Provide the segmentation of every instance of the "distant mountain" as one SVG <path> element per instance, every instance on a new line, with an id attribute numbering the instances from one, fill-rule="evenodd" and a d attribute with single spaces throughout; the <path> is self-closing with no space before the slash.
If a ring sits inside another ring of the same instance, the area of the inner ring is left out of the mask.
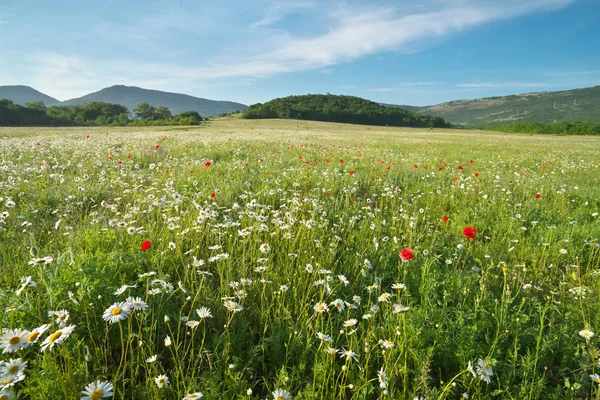
<path id="1" fill-rule="evenodd" d="M 8 99 L 19 105 L 24 105 L 28 102 L 44 102 L 46 106 L 56 105 L 60 103 L 58 100 L 42 93 L 28 86 L 16 85 L 12 86 L 0 86 L 0 99 Z"/>
<path id="2" fill-rule="evenodd" d="M 473 127 L 479 127 L 492 124 L 507 124 L 519 121 L 532 121 L 549 123 L 567 121 L 586 121 L 600 123 L 600 86 L 586 88 L 552 92 L 537 92 L 506 96 L 483 98 L 471 100 L 458 100 L 431 106 L 418 107 L 412 106 L 395 106 L 425 115 L 439 116 L 452 123 Z"/>
<path id="3" fill-rule="evenodd" d="M 79 98 L 68 100 L 60 104 L 67 105 L 83 104 L 95 101 L 125 105 L 131 113 L 138 103 L 146 102 L 153 106 L 165 106 L 170 109 L 174 115 L 185 111 L 195 111 L 204 117 L 244 110 L 248 107 L 243 104 L 226 101 L 217 101 L 194 97 L 189 95 L 145 89 L 131 86 L 116 85 L 84 96 Z"/>

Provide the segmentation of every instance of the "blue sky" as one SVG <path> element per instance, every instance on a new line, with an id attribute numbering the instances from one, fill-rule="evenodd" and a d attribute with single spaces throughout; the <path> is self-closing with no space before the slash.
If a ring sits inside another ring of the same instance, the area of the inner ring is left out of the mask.
<path id="1" fill-rule="evenodd" d="M 450 100 L 600 85 L 600 0 L 258 0 L 254 1 L 130 0 L 77 1 L 55 0 L 3 0 L 0 4 L 0 85 L 19 84 L 29 85 L 60 100 L 77 97 L 117 83 L 183 93 L 206 98 L 237 101 L 248 104 L 292 94 L 317 93 L 351 94 L 386 103 L 426 105 Z"/>

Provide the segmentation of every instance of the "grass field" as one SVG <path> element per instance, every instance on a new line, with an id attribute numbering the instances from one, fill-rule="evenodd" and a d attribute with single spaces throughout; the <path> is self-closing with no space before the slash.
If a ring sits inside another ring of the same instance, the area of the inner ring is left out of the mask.
<path id="1" fill-rule="evenodd" d="M 41 128 L 0 128 L 0 319 L 1 399 L 277 399 L 527 399 L 600 398 L 600 345 L 595 335 L 600 325 L 600 195 L 600 137 L 532 136 L 456 130 L 439 131 L 343 125 L 301 121 L 228 119 L 193 128 Z"/>

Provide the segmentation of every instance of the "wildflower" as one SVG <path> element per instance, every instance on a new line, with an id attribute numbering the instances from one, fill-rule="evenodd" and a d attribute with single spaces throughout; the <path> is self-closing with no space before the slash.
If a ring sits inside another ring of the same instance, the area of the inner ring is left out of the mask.
<path id="1" fill-rule="evenodd" d="M 27 347 L 37 342 L 42 334 L 49 329 L 50 325 L 46 324 L 43 325 L 32 330 L 27 337 L 27 342 L 25 346 L 23 347 Z"/>
<path id="2" fill-rule="evenodd" d="M 0 348 L 2 348 L 4 353 L 9 353 L 14 352 L 19 350 L 27 345 L 27 338 L 31 332 L 25 331 L 27 330 L 15 329 L 16 330 L 3 329 L 3 334 L 0 340 Z"/>
<path id="3" fill-rule="evenodd" d="M 210 309 L 209 309 L 206 307 L 202 307 L 198 309 L 196 309 L 196 312 L 200 319 L 210 318 L 213 318 L 213 316 L 211 313 Z"/>
<path id="4" fill-rule="evenodd" d="M 600 376 L 597 374 L 592 374 L 594 375 L 589 375 L 592 380 L 596 383 L 600 385 Z"/>
<path id="5" fill-rule="evenodd" d="M 406 262 L 414 258 L 413 250 L 410 248 L 405 248 L 400 252 L 400 256 L 403 261 Z"/>
<path id="6" fill-rule="evenodd" d="M 154 355 L 150 357 L 145 360 L 146 363 L 154 363 L 157 359 L 158 356 L 156 355 Z"/>
<path id="7" fill-rule="evenodd" d="M 317 332 L 317 338 L 323 341 L 328 342 L 333 342 L 333 339 L 328 335 L 324 334 L 320 332 Z"/>
<path id="8" fill-rule="evenodd" d="M 41 346 L 41 351 L 44 352 L 47 350 L 51 350 L 55 345 L 62 344 L 72 333 L 75 328 L 75 325 L 70 325 L 60 329 L 56 331 L 47 337 L 44 341 Z"/>
<path id="9" fill-rule="evenodd" d="M 445 215 L 444 215 L 442 219 L 444 223 L 447 223 L 449 219 L 449 217 Z"/>
<path id="10" fill-rule="evenodd" d="M 353 359 L 356 361 L 358 360 L 358 354 L 349 349 L 347 350 L 346 351 L 343 347 L 338 353 L 340 354 L 340 358 L 346 358 L 347 361 Z"/>
<path id="11" fill-rule="evenodd" d="M 141 245 L 141 250 L 144 251 L 148 250 L 152 245 L 150 241 L 146 240 Z"/>
<path id="12" fill-rule="evenodd" d="M 33 281 L 31 276 L 25 276 L 20 278 L 21 285 L 17 291 L 14 293 L 18 296 L 20 296 L 20 295 L 26 287 L 35 287 L 37 283 Z"/>
<path id="13" fill-rule="evenodd" d="M 259 248 L 261 252 L 261 253 L 265 254 L 269 252 L 271 248 L 270 248 L 269 244 L 261 244 Z"/>
<path id="14" fill-rule="evenodd" d="M 328 306 L 324 303 L 318 303 L 313 306 L 314 310 L 319 313 L 322 313 L 328 310 Z"/>
<path id="15" fill-rule="evenodd" d="M 339 350 L 335 348 L 329 347 L 330 348 L 326 349 L 326 352 L 331 355 L 337 355 L 339 351 Z"/>
<path id="16" fill-rule="evenodd" d="M 343 286 L 348 286 L 350 282 L 349 281 L 344 275 L 338 275 L 338 279 L 345 285 Z"/>
<path id="17" fill-rule="evenodd" d="M 203 395 L 201 392 L 196 392 L 192 393 L 188 393 L 183 399 L 184 400 L 188 400 L 199 399 L 204 396 Z"/>
<path id="18" fill-rule="evenodd" d="M 243 310 L 243 308 L 240 304 L 229 300 L 224 302 L 224 305 L 229 311 L 238 312 Z"/>
<path id="19" fill-rule="evenodd" d="M 176 249 L 177 246 L 176 245 L 174 242 L 169 242 L 168 245 L 168 249 L 172 251 Z"/>
<path id="20" fill-rule="evenodd" d="M 392 285 L 392 289 L 400 290 L 405 289 L 406 289 L 406 285 L 402 283 L 395 283 Z"/>
<path id="21" fill-rule="evenodd" d="M 402 305 L 400 304 L 394 304 L 393 307 L 393 313 L 401 313 L 409 310 L 411 308 Z"/>
<path id="22" fill-rule="evenodd" d="M 580 331 L 579 330 L 579 335 L 587 340 L 591 339 L 594 336 L 594 332 L 591 331 L 587 329 L 585 329 Z"/>
<path id="23" fill-rule="evenodd" d="M 173 344 L 172 343 L 171 339 L 169 335 L 167 335 L 164 340 L 164 343 L 165 347 L 169 347 Z"/>
<path id="24" fill-rule="evenodd" d="M 563 254 L 563 255 L 568 253 L 568 251 L 566 249 L 562 248 L 559 250 L 559 253 Z"/>
<path id="25" fill-rule="evenodd" d="M 169 378 L 165 375 L 159 375 L 158 377 L 154 378 L 156 384 L 158 388 L 161 388 L 169 386 Z"/>
<path id="26" fill-rule="evenodd" d="M 352 327 L 354 326 L 359 322 L 355 319 L 350 319 L 346 321 L 343 324 L 344 327 Z"/>
<path id="27" fill-rule="evenodd" d="M 4 378 L 5 377 L 16 377 L 23 374 L 23 372 L 27 366 L 27 362 L 23 362 L 21 358 L 11 359 L 7 362 L 0 362 L 0 376 Z"/>
<path id="28" fill-rule="evenodd" d="M 109 382 L 105 381 L 97 381 L 86 386 L 84 391 L 80 392 L 84 395 L 81 400 L 97 400 L 101 398 L 110 397 L 114 396 L 113 389 L 113 384 Z"/>
<path id="29" fill-rule="evenodd" d="M 379 340 L 379 344 L 386 349 L 389 349 L 395 347 L 395 344 L 392 342 L 388 340 Z"/>
<path id="30" fill-rule="evenodd" d="M 333 306 L 340 312 L 341 312 L 345 309 L 345 305 L 344 301 L 340 299 L 336 299 L 329 304 Z"/>
<path id="31" fill-rule="evenodd" d="M 538 192 L 535 196 L 536 199 L 539 199 L 541 196 L 540 192 L 539 194 Z"/>
<path id="32" fill-rule="evenodd" d="M 280 389 L 276 389 L 272 394 L 273 394 L 273 400 L 287 400 L 292 399 L 292 397 L 290 393 L 284 390 Z"/>
<path id="33" fill-rule="evenodd" d="M 188 320 L 186 324 L 187 326 L 193 329 L 197 327 L 199 324 L 199 322 L 194 320 Z"/>
<path id="34" fill-rule="evenodd" d="M 103 314 L 103 319 L 111 324 L 113 324 L 122 320 L 126 319 L 129 315 L 132 306 L 126 302 L 118 302 L 120 303 L 115 303 L 105 310 Z"/>
<path id="35" fill-rule="evenodd" d="M 491 368 L 488 363 L 484 360 L 479 358 L 478 363 L 477 372 L 481 379 L 485 381 L 488 385 L 491 381 L 490 376 L 493 376 L 493 372 Z"/>
<path id="36" fill-rule="evenodd" d="M 471 361 L 468 362 L 467 370 L 471 373 L 474 378 L 477 376 L 476 372 L 473 367 Z"/>
<path id="37" fill-rule="evenodd" d="M 137 288 L 137 284 L 133 285 L 123 285 L 118 289 L 116 290 L 114 294 L 117 296 L 119 296 L 124 293 L 127 289 L 132 288 Z"/>
<path id="38" fill-rule="evenodd" d="M 149 306 L 143 301 L 142 301 L 140 297 L 135 297 L 137 298 L 131 297 L 126 298 L 126 303 L 134 309 L 139 311 L 140 310 L 144 310 Z"/>
<path id="39" fill-rule="evenodd" d="M 380 389 L 386 389 L 387 387 L 387 378 L 386 373 L 382 367 L 377 373 Z"/>
<path id="40" fill-rule="evenodd" d="M 464 236 L 470 239 L 474 239 L 476 235 L 477 231 L 477 229 L 469 226 L 466 226 L 463 231 Z"/>
<path id="41" fill-rule="evenodd" d="M 381 302 L 388 302 L 391 295 L 390 293 L 384 292 L 378 297 L 378 301 Z"/>

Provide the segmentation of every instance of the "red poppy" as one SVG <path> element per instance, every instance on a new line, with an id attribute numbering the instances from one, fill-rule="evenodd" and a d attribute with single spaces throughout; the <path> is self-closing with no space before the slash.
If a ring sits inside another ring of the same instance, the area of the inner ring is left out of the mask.
<path id="1" fill-rule="evenodd" d="M 161 145 L 156 145 L 155 147 L 157 150 L 160 146 Z"/>
<path id="2" fill-rule="evenodd" d="M 413 250 L 410 248 L 403 248 L 399 255 L 402 260 L 406 262 L 414 258 Z"/>
<path id="3" fill-rule="evenodd" d="M 213 161 L 208 161 L 205 163 L 205 167 L 207 168 L 211 166 L 212 162 Z"/>
<path id="4" fill-rule="evenodd" d="M 449 217 L 445 215 L 443 217 L 443 222 L 447 223 L 449 219 Z"/>
<path id="5" fill-rule="evenodd" d="M 535 196 L 536 199 L 539 199 L 541 196 L 540 192 L 539 194 L 538 192 Z"/>
<path id="6" fill-rule="evenodd" d="M 86 139 L 89 139 L 91 137 L 88 135 L 86 135 Z"/>
<path id="7" fill-rule="evenodd" d="M 463 233 L 467 238 L 474 239 L 476 235 L 478 229 L 468 226 L 464 228 Z"/>
<path id="8" fill-rule="evenodd" d="M 142 251 L 144 251 L 148 250 L 151 246 L 152 245 L 150 241 L 146 240 L 146 241 L 142 243 L 141 248 Z"/>
<path id="9" fill-rule="evenodd" d="M 459 170 L 463 170 L 463 167 L 459 165 L 457 169 Z"/>
<path id="10" fill-rule="evenodd" d="M 350 175 L 354 175 L 355 172 L 353 170 L 349 172 Z"/>
<path id="11" fill-rule="evenodd" d="M 215 191 L 214 193 L 213 191 L 211 194 L 211 198 L 212 196 L 214 198 L 216 195 Z"/>
<path id="12" fill-rule="evenodd" d="M 342 159 L 340 159 L 339 162 L 342 163 L 345 161 Z"/>

